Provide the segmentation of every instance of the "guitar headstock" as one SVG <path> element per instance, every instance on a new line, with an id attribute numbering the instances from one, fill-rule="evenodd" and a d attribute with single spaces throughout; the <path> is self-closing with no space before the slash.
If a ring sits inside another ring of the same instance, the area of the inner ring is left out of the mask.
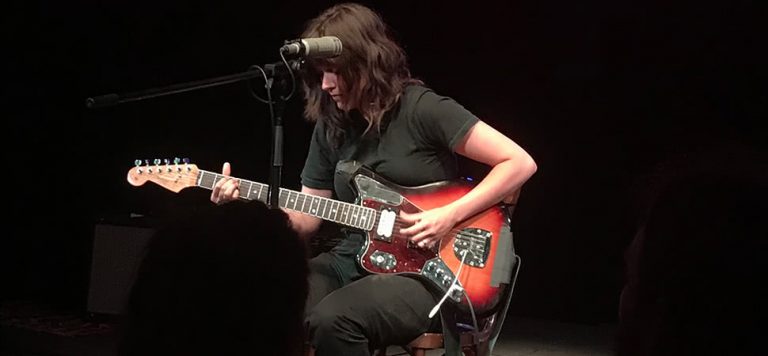
<path id="1" fill-rule="evenodd" d="M 174 192 L 178 192 L 185 188 L 196 186 L 196 182 L 199 172 L 198 166 L 190 164 L 188 159 L 180 160 L 177 157 L 172 163 L 167 159 L 163 160 L 155 159 L 151 165 L 149 160 L 135 160 L 135 166 L 129 170 L 127 177 L 129 184 L 136 186 L 140 186 L 149 181 L 150 181 Z"/>

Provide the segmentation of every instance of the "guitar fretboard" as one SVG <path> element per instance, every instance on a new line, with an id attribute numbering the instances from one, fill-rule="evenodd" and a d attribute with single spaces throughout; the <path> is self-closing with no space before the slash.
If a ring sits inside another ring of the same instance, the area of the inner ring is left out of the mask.
<path id="1" fill-rule="evenodd" d="M 370 208 L 335 200 L 303 193 L 288 189 L 280 188 L 278 201 L 281 208 L 297 211 L 309 215 L 367 231 L 373 229 L 376 216 L 376 211 Z M 240 198 L 248 200 L 256 200 L 267 203 L 269 186 L 266 184 L 239 179 L 239 186 Z M 199 170 L 196 184 L 200 187 L 212 190 L 216 183 L 225 176 L 209 171 Z"/>

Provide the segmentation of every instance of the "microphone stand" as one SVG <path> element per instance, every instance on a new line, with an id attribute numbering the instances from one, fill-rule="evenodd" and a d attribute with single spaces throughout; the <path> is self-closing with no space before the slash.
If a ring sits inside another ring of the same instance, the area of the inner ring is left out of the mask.
<path id="1" fill-rule="evenodd" d="M 267 91 L 267 101 L 252 92 L 257 99 L 268 104 L 272 123 L 272 148 L 270 174 L 270 180 L 267 203 L 270 208 L 279 208 L 279 191 L 281 183 L 283 160 L 283 114 L 286 102 L 291 96 L 285 97 L 277 94 L 277 100 L 272 100 L 271 89 L 276 85 L 281 91 L 287 89 L 287 75 L 299 69 L 300 62 L 293 60 L 287 63 L 292 68 L 287 68 L 284 62 L 278 62 L 267 64 L 263 67 L 253 66 L 244 72 L 223 76 L 148 89 L 140 91 L 125 93 L 111 93 L 87 98 L 85 102 L 87 108 L 93 109 L 186 92 L 238 82 L 260 77 L 265 78 L 265 87 Z M 291 79 L 295 78 L 291 75 Z"/>
<path id="2" fill-rule="evenodd" d="M 285 77 L 280 75 L 275 64 L 268 64 L 264 68 L 268 78 L 265 85 L 268 95 L 268 103 L 270 107 L 270 114 L 272 118 L 272 139 L 271 160 L 269 184 L 267 205 L 271 208 L 279 208 L 279 190 L 282 184 L 283 150 L 284 144 L 283 115 L 287 99 L 279 95 L 276 101 L 271 98 L 271 89 L 275 83 L 282 93 L 285 89 Z M 276 83 L 274 78 L 277 78 Z"/>

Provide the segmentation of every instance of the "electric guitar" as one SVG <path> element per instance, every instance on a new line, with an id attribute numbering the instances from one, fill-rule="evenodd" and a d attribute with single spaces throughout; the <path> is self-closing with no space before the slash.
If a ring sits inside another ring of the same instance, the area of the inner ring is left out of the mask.
<path id="1" fill-rule="evenodd" d="M 279 207 L 358 229 L 366 233 L 367 238 L 358 256 L 358 261 L 363 268 L 372 273 L 414 274 L 428 279 L 463 311 L 470 307 L 479 315 L 491 313 L 499 303 L 506 281 L 499 282 L 494 270 L 497 254 L 510 254 L 512 251 L 497 251 L 502 230 L 507 226 L 507 217 L 501 206 L 494 206 L 460 223 L 433 248 L 421 248 L 398 233 L 403 224 L 398 212 L 414 213 L 446 205 L 471 191 L 472 185 L 463 181 L 443 181 L 415 187 L 404 187 L 390 182 L 367 169 L 358 167 L 350 175 L 357 194 L 357 204 L 320 197 L 282 188 L 279 189 Z M 139 187 L 149 180 L 175 193 L 189 187 L 213 188 L 224 175 L 199 169 L 195 164 L 164 162 L 156 160 L 154 165 L 137 163 L 129 170 L 127 178 L 131 185 Z M 241 199 L 267 202 L 269 185 L 239 179 L 239 193 Z"/>

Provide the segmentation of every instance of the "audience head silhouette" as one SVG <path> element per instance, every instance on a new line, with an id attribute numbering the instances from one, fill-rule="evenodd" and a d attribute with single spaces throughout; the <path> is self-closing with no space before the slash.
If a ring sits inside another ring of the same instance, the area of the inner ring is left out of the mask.
<path id="1" fill-rule="evenodd" d="M 261 355 L 298 355 L 303 345 L 303 312 L 307 291 L 305 246 L 290 227 L 286 216 L 281 210 L 272 210 L 260 203 L 233 202 L 222 206 L 210 206 L 174 219 L 159 229 L 148 246 L 129 300 L 120 352 L 124 355 L 202 355 L 251 353 Z"/>
<path id="2" fill-rule="evenodd" d="M 754 354 L 761 337 L 758 333 L 765 318 L 766 246 L 768 242 L 768 176 L 764 157 L 745 151 L 727 151 L 684 158 L 665 165 L 678 171 L 655 189 L 654 199 L 636 236 L 627 252 L 627 282 L 622 292 L 618 341 L 618 355 L 655 355 Z"/>

